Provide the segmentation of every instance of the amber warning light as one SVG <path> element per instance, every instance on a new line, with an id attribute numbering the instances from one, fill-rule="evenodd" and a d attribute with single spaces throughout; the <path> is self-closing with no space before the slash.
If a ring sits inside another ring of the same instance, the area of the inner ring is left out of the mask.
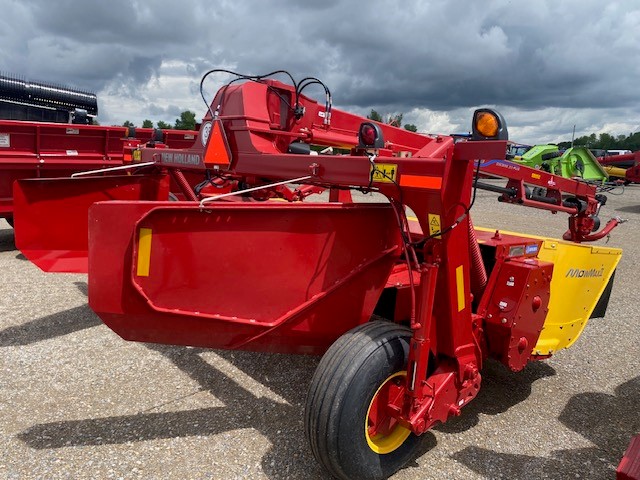
<path id="1" fill-rule="evenodd" d="M 506 123 L 503 117 L 497 112 L 491 109 L 479 109 L 474 112 L 473 121 L 473 139 L 478 140 L 508 140 L 508 133 Z"/>

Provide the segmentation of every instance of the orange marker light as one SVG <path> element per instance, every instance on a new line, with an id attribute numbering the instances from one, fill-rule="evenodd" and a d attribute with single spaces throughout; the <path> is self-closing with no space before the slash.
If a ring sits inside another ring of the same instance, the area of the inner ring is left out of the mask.
<path id="1" fill-rule="evenodd" d="M 476 130 L 482 135 L 486 137 L 496 137 L 499 131 L 499 122 L 496 116 L 489 112 L 480 112 L 476 117 Z"/>

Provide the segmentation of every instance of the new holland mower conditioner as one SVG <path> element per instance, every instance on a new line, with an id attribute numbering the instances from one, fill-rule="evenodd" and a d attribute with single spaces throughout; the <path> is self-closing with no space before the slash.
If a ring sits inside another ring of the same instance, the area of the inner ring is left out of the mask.
<path id="1" fill-rule="evenodd" d="M 240 76 L 217 92 L 193 146 L 185 150 L 138 147 L 132 167 L 126 174 L 103 172 L 72 179 L 18 181 L 15 187 L 16 242 L 25 254 L 45 269 L 66 261 L 69 270 L 88 271 L 89 304 L 102 321 L 126 340 L 213 348 L 323 355 L 310 385 L 305 410 L 304 427 L 311 452 L 330 474 L 343 479 L 382 479 L 402 468 L 417 452 L 422 434 L 438 423 L 461 414 L 482 388 L 482 366 L 491 357 L 515 372 L 574 344 L 591 317 L 604 315 L 621 250 L 591 243 L 606 236 L 621 220 L 615 217 L 601 226 L 600 211 L 606 200 L 588 183 L 506 161 L 507 126 L 501 115 L 488 108 L 473 113 L 471 139 L 421 135 L 334 109 L 329 88 L 316 77 L 284 83 L 266 76 Z M 500 201 L 568 215 L 568 227 L 562 239 L 473 227 L 471 217 L 476 188 L 496 192 Z M 49 208 L 68 208 L 64 225 L 35 230 L 33 218 Z M 378 203 L 354 203 L 351 191 L 377 192 L 387 199 Z M 183 188 L 181 201 L 166 201 L 170 177 Z M 203 182 L 195 189 L 182 180 L 183 172 L 200 173 Z M 322 104 L 304 94 L 310 84 L 325 90 Z M 327 191 L 327 202 L 304 201 L 314 192 Z M 486 175 L 506 180 L 506 184 L 484 179 Z M 545 188 L 544 196 L 532 194 L 535 187 Z"/>

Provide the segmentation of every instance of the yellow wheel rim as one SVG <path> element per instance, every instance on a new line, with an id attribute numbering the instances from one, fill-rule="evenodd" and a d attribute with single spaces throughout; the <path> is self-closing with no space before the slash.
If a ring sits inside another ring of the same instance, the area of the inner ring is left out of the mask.
<path id="1" fill-rule="evenodd" d="M 387 414 L 381 419 L 377 417 L 377 425 L 385 421 L 386 427 L 383 432 L 374 432 L 376 426 L 372 424 L 373 420 L 372 413 L 372 408 L 378 409 L 377 402 L 382 396 L 381 393 L 388 395 L 393 383 L 396 383 L 398 377 L 406 377 L 406 371 L 400 371 L 389 376 L 379 387 L 373 397 L 368 408 L 365 420 L 365 437 L 370 448 L 377 454 L 387 454 L 396 450 L 404 443 L 412 431 L 404 427 L 399 424 Z"/>

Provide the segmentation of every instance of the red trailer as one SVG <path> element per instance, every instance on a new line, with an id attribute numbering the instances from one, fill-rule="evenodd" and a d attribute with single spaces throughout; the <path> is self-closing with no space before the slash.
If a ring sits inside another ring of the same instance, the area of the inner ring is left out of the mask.
<path id="1" fill-rule="evenodd" d="M 11 224 L 13 219 L 13 202 L 12 187 L 15 180 L 29 178 L 46 178 L 68 176 L 73 173 L 90 169 L 103 168 L 123 165 L 124 161 L 131 161 L 124 150 L 131 150 L 154 139 L 154 129 L 148 128 L 106 127 L 104 126 L 0 120 L 0 218 L 5 217 Z M 158 134 L 156 139 L 173 148 L 188 148 L 192 146 L 197 135 L 197 131 L 166 130 Z"/>

